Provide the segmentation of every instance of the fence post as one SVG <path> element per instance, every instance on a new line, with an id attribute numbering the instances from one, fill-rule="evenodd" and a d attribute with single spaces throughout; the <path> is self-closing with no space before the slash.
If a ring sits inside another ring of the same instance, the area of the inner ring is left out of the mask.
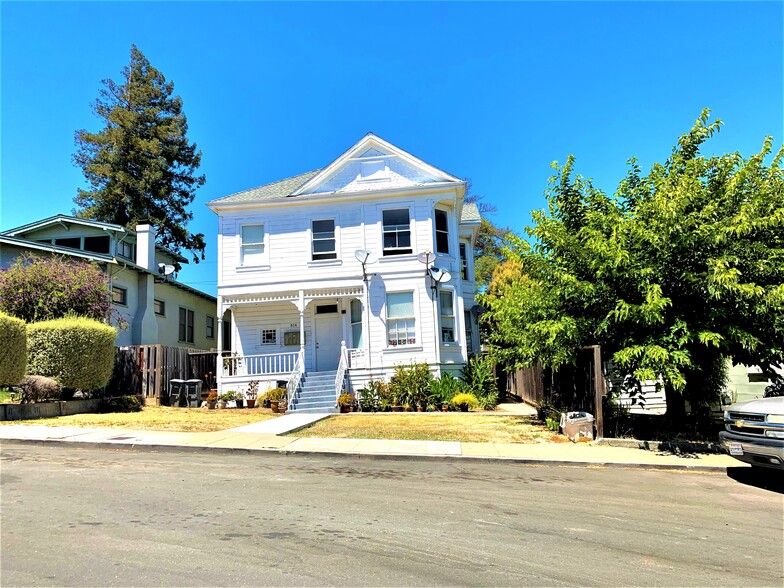
<path id="1" fill-rule="evenodd" d="M 606 383 L 603 374 L 601 360 L 601 348 L 598 344 L 593 347 L 594 390 L 595 398 L 595 424 L 597 432 L 597 438 L 603 438 L 603 398 L 605 395 L 605 389 Z"/>

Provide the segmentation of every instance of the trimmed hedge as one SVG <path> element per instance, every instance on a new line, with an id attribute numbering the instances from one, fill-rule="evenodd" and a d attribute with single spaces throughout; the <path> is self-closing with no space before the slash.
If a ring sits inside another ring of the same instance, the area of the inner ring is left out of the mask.
<path id="1" fill-rule="evenodd" d="M 27 336 L 25 322 L 0 312 L 0 386 L 12 386 L 18 384 L 24 376 L 27 362 Z"/>
<path id="2" fill-rule="evenodd" d="M 50 377 L 57 380 L 62 387 L 90 392 L 103 387 L 109 382 L 113 371 L 115 352 L 114 343 L 117 333 L 116 329 L 104 323 L 91 319 L 79 317 L 67 317 L 65 318 L 29 324 L 27 328 L 28 342 L 28 374 Z"/>
<path id="3" fill-rule="evenodd" d="M 101 399 L 101 403 L 99 409 L 99 413 L 117 413 L 138 412 L 142 410 L 142 403 L 139 396 L 129 395 L 113 397 L 106 397 Z"/>

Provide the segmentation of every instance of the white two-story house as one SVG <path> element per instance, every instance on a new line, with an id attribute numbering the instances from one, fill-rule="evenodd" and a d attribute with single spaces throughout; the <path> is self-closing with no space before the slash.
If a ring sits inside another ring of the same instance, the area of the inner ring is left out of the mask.
<path id="1" fill-rule="evenodd" d="M 466 182 L 425 162 L 370 133 L 326 167 L 212 201 L 207 205 L 219 216 L 218 315 L 230 310 L 232 355 L 224 359 L 218 387 L 222 390 L 243 390 L 251 380 L 260 380 L 266 388 L 287 383 L 290 410 L 322 410 L 334 407 L 336 396 L 344 390 L 358 391 L 370 378 L 387 380 L 397 365 L 425 361 L 434 373 L 460 369 L 479 346 L 474 303 L 475 291 L 472 250 L 481 220 L 476 205 L 464 203 Z"/>

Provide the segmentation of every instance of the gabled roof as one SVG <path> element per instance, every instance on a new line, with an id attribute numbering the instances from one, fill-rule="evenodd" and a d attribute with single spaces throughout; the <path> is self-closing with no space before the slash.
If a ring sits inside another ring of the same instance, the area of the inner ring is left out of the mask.
<path id="1" fill-rule="evenodd" d="M 225 203 L 248 202 L 274 199 L 287 197 L 321 171 L 319 169 L 268 184 L 248 190 L 236 193 L 207 203 L 209 205 L 220 203 Z"/>
<path id="2" fill-rule="evenodd" d="M 18 227 L 0 232 L 1 235 L 14 237 L 55 224 L 75 224 L 108 231 L 120 233 L 125 233 L 135 236 L 136 232 L 119 225 L 61 214 L 59 214 Z M 188 259 L 177 253 L 161 245 L 156 244 L 156 250 L 167 255 L 172 258 L 181 263 L 189 263 Z M 72 251 L 69 247 L 67 251 Z"/>
<path id="3" fill-rule="evenodd" d="M 348 161 L 359 153 L 375 147 L 379 147 L 388 152 L 396 155 L 409 164 L 422 169 L 440 182 L 464 184 L 464 181 L 426 162 L 395 146 L 372 133 L 367 133 L 363 138 L 347 150 L 326 167 L 274 182 L 207 202 L 207 206 L 258 202 L 295 197 L 315 188 L 326 179 L 331 176 Z"/>

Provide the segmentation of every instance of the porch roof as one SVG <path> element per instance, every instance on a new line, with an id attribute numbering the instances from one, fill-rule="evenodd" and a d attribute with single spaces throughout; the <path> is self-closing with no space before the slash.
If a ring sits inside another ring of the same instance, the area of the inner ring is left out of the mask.
<path id="1" fill-rule="evenodd" d="M 232 306 L 254 304 L 285 302 L 297 303 L 300 299 L 300 291 L 302 294 L 302 298 L 306 303 L 314 299 L 333 298 L 358 297 L 363 296 L 363 285 L 357 286 L 346 286 L 326 288 L 318 288 L 261 293 L 242 294 L 227 296 L 223 297 L 223 302 L 224 306 Z"/>

